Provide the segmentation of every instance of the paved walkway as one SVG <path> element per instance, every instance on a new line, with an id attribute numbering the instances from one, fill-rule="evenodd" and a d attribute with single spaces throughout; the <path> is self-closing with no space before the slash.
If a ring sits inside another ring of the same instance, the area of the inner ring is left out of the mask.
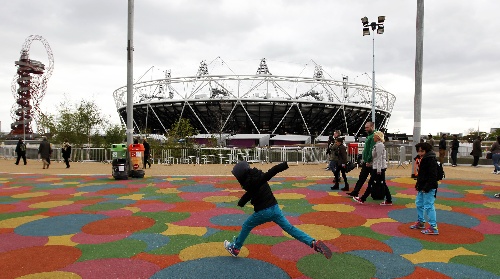
<path id="1" fill-rule="evenodd" d="M 500 278 L 500 200 L 492 197 L 494 193 L 500 192 L 500 179 L 492 174 L 476 180 L 446 179 L 440 185 L 436 204 L 440 236 L 429 236 L 408 228 L 416 218 L 414 180 L 403 177 L 393 177 L 388 182 L 394 197 L 394 206 L 380 206 L 377 201 L 369 201 L 363 205 L 356 204 L 340 192 L 328 190 L 332 182 L 329 177 L 287 176 L 274 178 L 271 183 L 279 203 L 290 222 L 314 237 L 323 240 L 335 253 L 330 261 L 286 234 L 275 224 L 267 224 L 257 227 L 248 238 L 238 258 L 233 258 L 224 250 L 222 242 L 237 234 L 243 222 L 252 211 L 251 207 L 240 208 L 235 205 L 243 192 L 235 179 L 229 176 L 149 176 L 145 178 L 118 181 L 107 175 L 12 174 L 0 173 L 0 278 L 271 278 Z M 293 167 L 284 174 L 293 175 Z"/>

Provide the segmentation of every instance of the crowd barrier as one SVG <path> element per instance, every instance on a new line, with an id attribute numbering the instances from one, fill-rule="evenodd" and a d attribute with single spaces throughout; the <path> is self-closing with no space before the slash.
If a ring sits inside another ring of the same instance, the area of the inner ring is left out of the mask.
<path id="1" fill-rule="evenodd" d="M 245 160 L 252 163 L 268 163 L 285 161 L 298 164 L 325 163 L 329 160 L 325 146 L 272 146 L 270 147 L 242 148 L 231 147 L 175 148 L 157 150 L 151 149 L 151 159 L 154 163 L 161 164 L 234 164 L 241 160 Z M 390 165 L 406 166 L 412 163 L 412 152 L 414 148 L 411 144 L 397 144 L 387 141 L 386 145 L 387 158 Z M 76 162 L 105 162 L 109 163 L 111 159 L 111 152 L 109 148 L 72 148 L 71 161 Z M 364 143 L 348 143 L 346 148 L 348 153 L 348 160 L 356 163 L 360 163 L 360 158 L 364 148 Z M 16 158 L 15 146 L 5 146 L 0 146 L 0 157 L 6 159 Z M 472 144 L 465 143 L 460 145 L 459 149 L 458 158 L 473 158 L 470 154 L 472 148 Z M 31 146 L 27 146 L 26 155 L 28 159 L 40 159 L 38 153 L 37 147 Z M 57 161 L 62 161 L 61 150 L 55 147 L 51 159 Z M 446 152 L 448 163 L 450 154 Z"/>

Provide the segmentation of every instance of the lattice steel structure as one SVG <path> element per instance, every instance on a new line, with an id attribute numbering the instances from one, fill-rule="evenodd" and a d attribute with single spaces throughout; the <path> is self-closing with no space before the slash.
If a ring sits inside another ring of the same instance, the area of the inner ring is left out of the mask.
<path id="1" fill-rule="evenodd" d="M 12 106 L 11 115 L 13 121 L 10 134 L 14 135 L 27 134 L 33 133 L 32 124 L 33 118 L 38 124 L 41 114 L 40 107 L 40 103 L 45 94 L 48 80 L 52 74 L 54 62 L 52 51 L 47 41 L 42 37 L 38 35 L 31 35 L 25 41 L 22 47 L 19 61 L 14 61 L 17 67 L 17 71 L 12 82 L 11 89 L 16 103 Z M 45 48 L 48 58 L 48 65 L 47 67 L 40 61 L 30 59 L 29 51 L 32 42 L 36 40 L 40 41 Z"/>
<path id="2" fill-rule="evenodd" d="M 341 81 L 324 78 L 322 67 L 316 64 L 313 77 L 283 76 L 271 75 L 266 60 L 262 59 L 255 75 L 217 75 L 209 74 L 207 64 L 202 61 L 196 76 L 186 77 L 172 77 L 168 71 L 165 78 L 161 79 L 134 83 L 134 132 L 165 133 L 179 118 L 187 118 L 200 133 L 233 133 L 248 134 L 252 133 L 277 134 L 328 135 L 335 129 L 357 136 L 364 132 L 364 123 L 371 120 L 371 99 L 372 89 L 371 85 L 352 83 L 345 78 Z M 396 99 L 394 95 L 376 87 L 376 119 L 377 129 L 383 128 L 387 125 Z M 127 120 L 126 104 L 127 90 L 125 86 L 114 91 L 113 95 L 118 112 L 123 122 Z"/>

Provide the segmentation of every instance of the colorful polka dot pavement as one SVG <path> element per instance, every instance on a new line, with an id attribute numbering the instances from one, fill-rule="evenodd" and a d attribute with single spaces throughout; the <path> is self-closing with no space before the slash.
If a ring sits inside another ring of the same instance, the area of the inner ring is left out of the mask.
<path id="1" fill-rule="evenodd" d="M 293 238 L 272 222 L 254 228 L 237 257 L 231 257 L 223 246 L 224 240 L 232 240 L 253 210 L 250 204 L 242 208 L 235 205 L 244 192 L 232 176 L 161 176 L 117 181 L 108 176 L 11 174 L 0 174 L 0 278 L 247 278 L 500 278 L 500 199 L 494 198 L 494 194 L 500 192 L 500 181 L 478 180 L 442 180 L 437 195 L 436 204 L 439 235 L 425 235 L 408 227 L 416 220 L 414 180 L 409 178 L 390 178 L 387 182 L 393 196 L 393 206 L 381 206 L 379 201 L 368 200 L 365 204 L 357 204 L 342 192 L 330 190 L 331 177 L 281 177 L 271 179 L 270 184 L 284 214 L 291 223 L 316 239 L 321 240 L 334 252 L 330 260 Z M 357 178 L 350 178 L 352 185 Z"/>

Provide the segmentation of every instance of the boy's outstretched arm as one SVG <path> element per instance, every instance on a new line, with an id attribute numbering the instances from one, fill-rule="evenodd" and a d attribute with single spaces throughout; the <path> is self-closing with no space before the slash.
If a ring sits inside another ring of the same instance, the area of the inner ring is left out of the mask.
<path id="1" fill-rule="evenodd" d="M 264 181 L 268 181 L 278 173 L 283 171 L 289 168 L 287 162 L 283 162 L 271 168 L 265 173 L 264 174 L 263 179 L 264 177 Z"/>
<path id="2" fill-rule="evenodd" d="M 244 207 L 247 202 L 250 201 L 251 197 L 251 194 L 247 192 L 240 198 L 240 200 L 238 202 L 238 206 L 240 207 Z"/>

